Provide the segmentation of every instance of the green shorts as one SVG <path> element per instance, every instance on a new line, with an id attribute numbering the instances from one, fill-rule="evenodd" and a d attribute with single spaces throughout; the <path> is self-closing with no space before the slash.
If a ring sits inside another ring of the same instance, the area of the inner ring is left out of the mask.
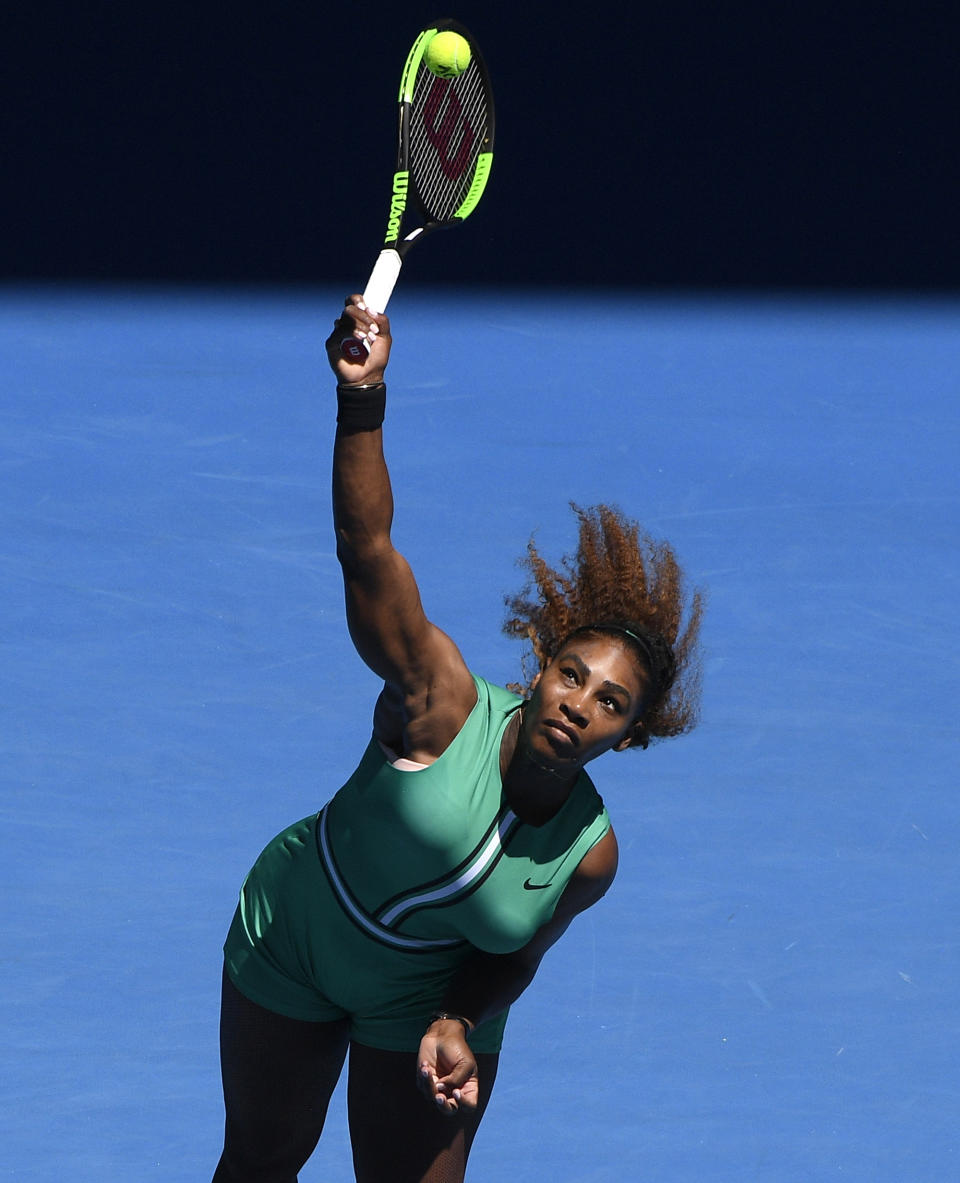
<path id="1" fill-rule="evenodd" d="M 317 814 L 284 830 L 266 847 L 245 880 L 224 948 L 226 973 L 238 990 L 257 1005 L 291 1018 L 321 1022 L 350 1018 L 352 1040 L 374 1048 L 416 1052 L 432 1012 L 442 1008 L 452 977 L 474 950 L 468 945 L 448 949 L 411 952 L 387 948 L 361 931 L 346 915 L 334 895 L 318 855 L 315 834 Z M 475 1052 L 499 1052 L 507 1016 L 506 1011 L 474 1029 L 468 1041 Z"/>

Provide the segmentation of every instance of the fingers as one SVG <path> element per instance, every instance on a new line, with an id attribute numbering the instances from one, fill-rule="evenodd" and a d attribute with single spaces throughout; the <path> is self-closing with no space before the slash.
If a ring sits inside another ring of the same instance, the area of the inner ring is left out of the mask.
<path id="1" fill-rule="evenodd" d="M 345 305 L 344 312 L 339 320 L 347 322 L 345 327 L 349 327 L 353 338 L 371 347 L 382 330 L 376 314 L 365 305 L 360 295 L 354 295 L 349 298 Z"/>
<path id="2" fill-rule="evenodd" d="M 339 344 L 344 335 L 351 337 L 372 347 L 379 336 L 389 337 L 389 318 L 384 314 L 375 312 L 366 306 L 360 295 L 352 295 L 345 303 L 344 310 L 335 323 L 330 341 Z"/>
<path id="3" fill-rule="evenodd" d="M 389 321 L 385 314 L 377 314 L 367 307 L 358 293 L 348 298 L 343 311 L 334 324 L 333 331 L 325 343 L 330 365 L 341 382 L 355 384 L 381 381 L 389 356 L 391 341 Z"/>
<path id="4" fill-rule="evenodd" d="M 443 1041 L 427 1034 L 421 1043 L 418 1065 L 417 1082 L 422 1092 L 444 1115 L 452 1116 L 461 1110 L 468 1111 L 477 1108 L 479 1093 L 476 1062 L 467 1044 L 461 1039 Z"/>
<path id="5" fill-rule="evenodd" d="M 421 1089 L 438 1110 L 446 1116 L 453 1116 L 461 1110 L 468 1112 L 476 1109 L 478 1098 L 478 1084 L 475 1070 L 463 1080 L 459 1080 L 459 1072 L 440 1079 L 429 1063 L 420 1063 L 418 1076 Z"/>

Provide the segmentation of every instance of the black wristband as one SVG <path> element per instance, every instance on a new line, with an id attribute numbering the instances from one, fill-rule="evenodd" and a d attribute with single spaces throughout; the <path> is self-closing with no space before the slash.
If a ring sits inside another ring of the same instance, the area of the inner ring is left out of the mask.
<path id="1" fill-rule="evenodd" d="M 375 430 L 382 425 L 385 412 L 386 386 L 381 382 L 373 384 L 354 386 L 337 386 L 338 413 L 337 422 L 340 427 L 346 430 Z"/>
<path id="2" fill-rule="evenodd" d="M 428 1026 L 437 1021 L 444 1020 L 452 1020 L 460 1022 L 464 1028 L 465 1036 L 469 1036 L 475 1026 L 471 1021 L 461 1015 L 449 1012 L 442 1011 L 431 1014 Z"/>

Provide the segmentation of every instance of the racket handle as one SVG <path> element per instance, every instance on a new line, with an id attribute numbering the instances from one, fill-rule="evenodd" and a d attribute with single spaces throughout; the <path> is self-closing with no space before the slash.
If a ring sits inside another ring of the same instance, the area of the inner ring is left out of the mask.
<path id="1" fill-rule="evenodd" d="M 385 311 L 400 272 L 402 260 L 398 252 L 392 248 L 386 248 L 380 252 L 363 293 L 363 301 L 372 312 L 381 313 Z"/>
<path id="2" fill-rule="evenodd" d="M 400 272 L 402 260 L 398 252 L 391 248 L 385 248 L 379 255 L 368 280 L 362 296 L 363 302 L 371 312 L 380 313 L 385 310 Z M 369 351 L 369 347 L 365 341 L 361 342 L 354 338 L 346 338 L 341 344 L 341 353 L 349 360 L 359 364 L 364 362 Z"/>

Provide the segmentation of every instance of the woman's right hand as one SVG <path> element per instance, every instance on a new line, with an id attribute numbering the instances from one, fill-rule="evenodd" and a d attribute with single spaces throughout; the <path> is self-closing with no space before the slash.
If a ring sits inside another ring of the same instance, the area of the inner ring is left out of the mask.
<path id="1" fill-rule="evenodd" d="M 451 1116 L 461 1109 L 470 1110 L 477 1108 L 479 1094 L 476 1061 L 465 1038 L 462 1024 L 457 1020 L 436 1020 L 422 1038 L 419 1051 L 417 1081 L 421 1090 L 444 1115 Z"/>
<path id="2" fill-rule="evenodd" d="M 382 382 L 389 358 L 392 341 L 388 316 L 384 314 L 376 314 L 367 309 L 360 295 L 356 294 L 347 299 L 343 312 L 335 323 L 333 331 L 326 342 L 328 361 L 340 385 L 368 385 Z M 343 356 L 341 344 L 346 337 L 367 343 L 370 352 L 358 363 Z"/>

